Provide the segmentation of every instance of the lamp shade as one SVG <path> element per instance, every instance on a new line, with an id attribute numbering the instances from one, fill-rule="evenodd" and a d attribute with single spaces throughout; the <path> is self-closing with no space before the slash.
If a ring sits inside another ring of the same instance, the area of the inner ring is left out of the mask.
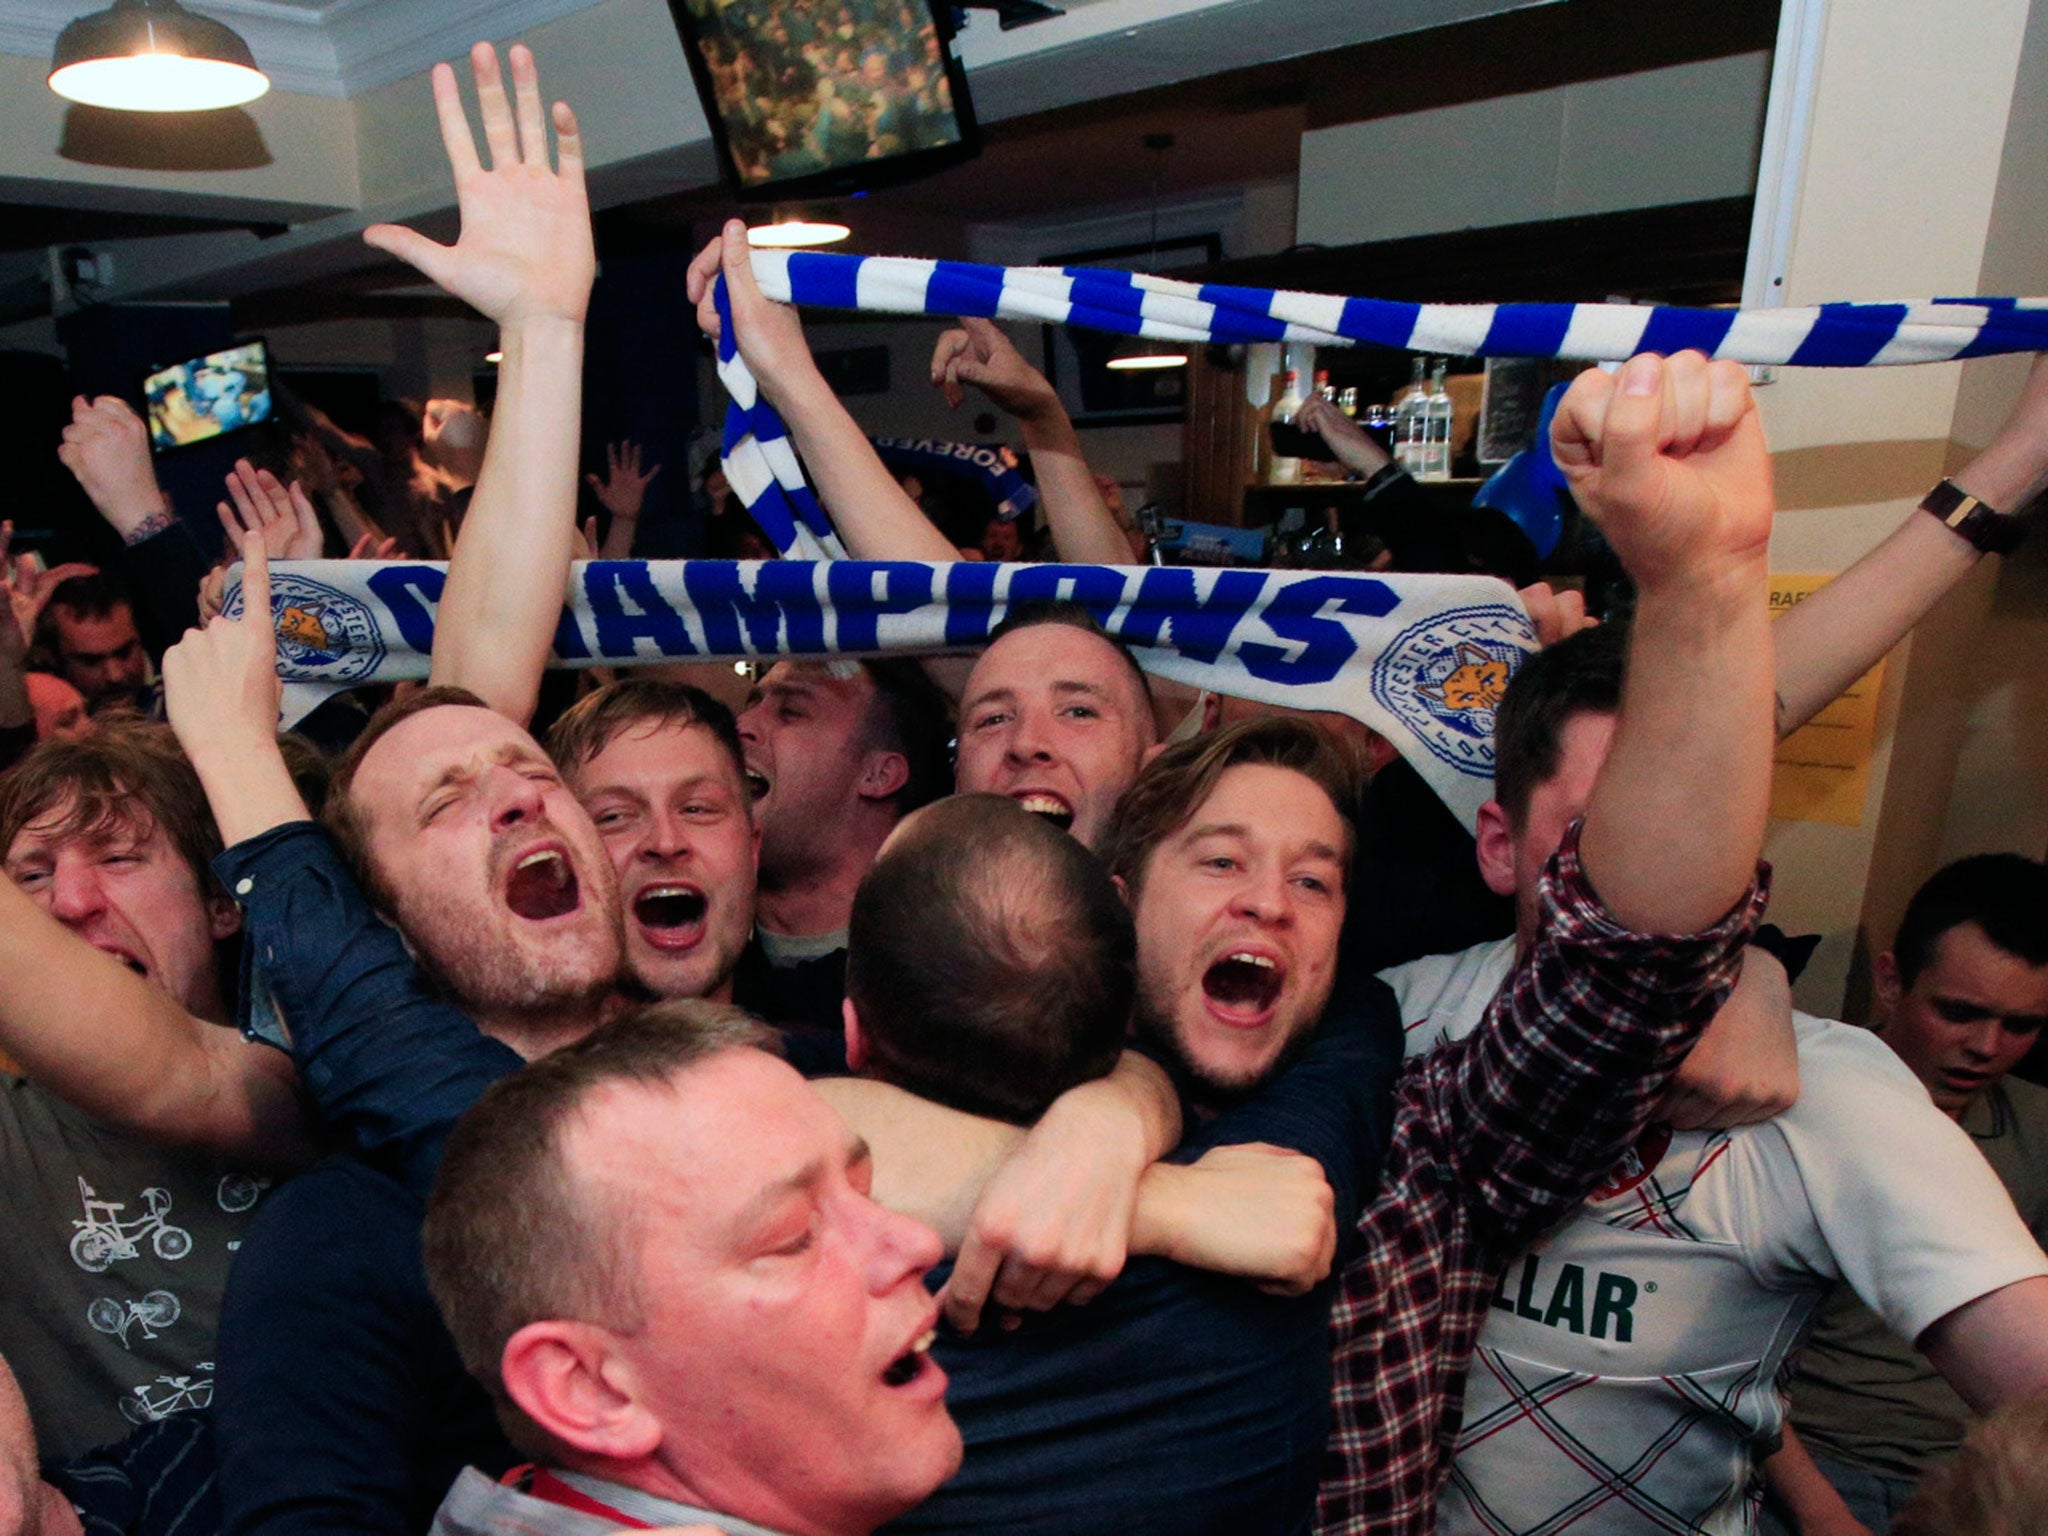
<path id="1" fill-rule="evenodd" d="M 175 0 L 116 0 L 110 9 L 73 20 L 58 37 L 48 84 L 60 95 L 85 105 L 129 111 L 200 111 L 240 105 L 266 93 L 271 82 L 256 66 L 246 42 L 228 26 L 182 8 Z"/>

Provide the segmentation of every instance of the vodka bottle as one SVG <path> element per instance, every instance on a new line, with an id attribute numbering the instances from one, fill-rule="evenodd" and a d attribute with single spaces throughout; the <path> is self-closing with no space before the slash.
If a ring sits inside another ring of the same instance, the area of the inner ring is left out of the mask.
<path id="1" fill-rule="evenodd" d="M 1422 408 L 1423 436 L 1422 467 L 1416 478 L 1424 480 L 1441 481 L 1450 479 L 1451 438 L 1454 414 L 1453 404 L 1445 386 L 1446 363 L 1440 359 L 1434 367 L 1428 392 Z"/>
<path id="2" fill-rule="evenodd" d="M 1423 416 L 1427 394 L 1425 375 L 1428 360 L 1418 355 L 1413 360 L 1412 378 L 1409 387 L 1394 405 L 1393 456 L 1402 469 L 1417 477 L 1421 476 L 1424 441 Z"/>
<path id="3" fill-rule="evenodd" d="M 1274 424 L 1291 424 L 1305 403 L 1301 388 L 1301 373 L 1298 367 L 1291 366 L 1286 369 L 1284 387 L 1280 398 L 1274 405 L 1271 418 Z M 1271 460 L 1269 482 L 1275 484 L 1297 484 L 1301 477 L 1301 458 L 1276 453 Z"/>

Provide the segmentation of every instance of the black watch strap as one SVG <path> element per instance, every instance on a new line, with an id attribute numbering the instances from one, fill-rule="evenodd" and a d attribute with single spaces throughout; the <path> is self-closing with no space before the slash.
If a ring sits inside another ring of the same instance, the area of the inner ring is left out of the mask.
<path id="1" fill-rule="evenodd" d="M 1964 491 L 1949 480 L 1945 479 L 1920 502 L 1920 509 L 1934 516 L 1982 552 L 2006 554 L 2018 545 L 2026 530 L 2026 523 L 2019 517 L 1998 512 L 1983 501 Z"/>

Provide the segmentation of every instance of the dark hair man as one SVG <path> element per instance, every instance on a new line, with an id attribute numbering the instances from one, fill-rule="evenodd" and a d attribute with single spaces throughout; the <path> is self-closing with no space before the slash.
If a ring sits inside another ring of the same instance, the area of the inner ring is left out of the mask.
<path id="1" fill-rule="evenodd" d="M 742 1014 L 704 1003 L 659 1003 L 494 1085 L 454 1130 L 429 1209 L 424 1242 L 429 1279 L 470 1369 L 490 1384 L 516 1440 L 550 1466 L 520 1490 L 466 1472 L 434 1524 L 441 1533 L 593 1528 L 578 1513 L 618 1524 L 681 1525 L 719 1516 L 806 1536 L 860 1536 L 923 1499 L 959 1465 L 960 1438 L 944 1407 L 945 1374 L 928 1358 L 938 1311 L 920 1278 L 941 1252 L 932 1231 L 873 1202 L 868 1149 L 794 1071 L 760 1048 L 772 1037 Z"/>
<path id="2" fill-rule="evenodd" d="M 221 1165 L 178 1102 L 204 1089 L 187 1075 L 165 1074 L 136 1102 L 112 1105 L 58 1073 L 51 1084 L 0 1076 L 0 1203 L 10 1235 L 0 1265 L 0 1345 L 33 1405 L 46 1456 L 73 1455 L 126 1434 L 131 1424 L 205 1403 L 229 1252 L 243 1235 L 262 1182 Z M 0 781 L 0 842 L 7 878 L 0 886 L 0 1041 L 36 1071 L 46 1025 L 78 987 L 134 1012 L 146 1048 L 166 1034 L 185 1038 L 199 1053 L 240 1043 L 227 1024 L 227 988 L 239 915 L 207 866 L 219 843 L 197 779 L 161 726 L 110 725 L 87 740 L 43 743 Z M 277 1059 L 268 1078 L 215 1102 L 218 1117 L 277 1135 L 276 1150 L 288 1158 L 297 1148 L 288 1064 Z M 113 1127 L 138 1124 L 154 1137 L 200 1144 L 174 1151 Z"/>
<path id="3" fill-rule="evenodd" d="M 2048 1090 L 2008 1075 L 2048 1024 L 2048 866 L 2016 854 L 1985 854 L 1958 860 L 1934 874 L 1911 898 L 1893 944 L 1874 963 L 1879 1013 L 1873 1028 L 1989 1163 L 2036 1240 L 2048 1241 Z M 1802 1532 L 1852 1518 L 1879 1536 L 1929 1469 L 1957 1451 L 1972 1409 L 1931 1362 L 1853 1295 L 1839 1290 L 1821 1309 L 1791 1386 L 1793 1435 L 1768 1467 L 1773 1492 Z M 1943 1195 L 1960 1204 L 1960 1191 L 1949 1185 Z M 1874 1139 L 1892 1138 L 1889 1124 Z"/>
<path id="4" fill-rule="evenodd" d="M 1473 1373 L 1438 1530 L 1461 1533 L 1543 1524 L 1601 1499 L 1616 1530 L 1670 1519 L 1685 1529 L 1719 1529 L 1754 1509 L 1755 1455 L 1778 1434 L 1785 1406 L 1774 1386 L 1803 1327 L 1834 1283 L 1871 1298 L 1898 1329 L 1925 1339 L 1950 1375 L 1990 1402 L 2037 1380 L 2038 1365 L 1996 1369 L 1984 1351 L 1997 1318 L 2022 1324 L 2048 1305 L 2048 1260 L 1998 1196 L 1987 1169 L 1868 1034 L 1795 1015 L 1802 1093 L 1777 1119 L 1728 1131 L 1651 1128 L 1585 1207 L 1508 1266 L 1477 1342 L 1486 1369 Z M 1515 937 L 1387 972 L 1411 1027 L 1411 1055 L 1468 1034 L 1532 937 L 1533 882 L 1543 856 L 1580 812 L 1607 758 L 1625 693 L 1626 634 L 1605 629 L 1585 632 L 1535 657 L 1512 681 L 1497 721 L 1497 799 L 1481 814 L 1480 865 L 1492 887 L 1516 895 L 1521 932 Z M 1776 962 L 1752 950 L 1729 1010 L 1788 1008 Z M 1572 1380 L 1574 1389 L 1531 1408 L 1524 1387 L 1536 1378 Z M 1701 1391 L 1726 1406 L 1702 1415 Z"/>
<path id="5" fill-rule="evenodd" d="M 58 586 L 38 623 L 38 638 L 62 678 L 82 693 L 93 711 L 112 705 L 129 705 L 146 714 L 153 712 L 158 698 L 153 672 L 128 596 L 106 576 L 75 576 Z"/>
<path id="6" fill-rule="evenodd" d="M 736 982 L 743 1005 L 770 1022 L 837 1031 L 843 998 L 847 922 L 855 890 L 878 850 L 903 817 L 945 792 L 951 777 L 946 755 L 950 708 L 917 662 L 898 659 L 778 662 L 764 674 L 737 721 L 762 844 L 753 936 L 740 958 Z"/>

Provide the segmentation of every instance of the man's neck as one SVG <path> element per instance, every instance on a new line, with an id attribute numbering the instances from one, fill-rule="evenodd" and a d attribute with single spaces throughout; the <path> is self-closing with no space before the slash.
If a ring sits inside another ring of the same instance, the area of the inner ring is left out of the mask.
<path id="1" fill-rule="evenodd" d="M 479 1031 L 508 1046 L 529 1062 L 580 1040 L 617 1013 L 623 1005 L 617 994 L 608 992 L 592 1001 L 543 1012 L 511 1011 L 474 1015 Z"/>
<path id="2" fill-rule="evenodd" d="M 862 808 L 853 812 L 857 828 L 824 856 L 802 868 L 777 871 L 762 868 L 756 896 L 756 920 L 760 927 L 784 936 L 805 937 L 847 928 L 855 893 L 895 823 L 893 818 L 870 827 Z"/>

